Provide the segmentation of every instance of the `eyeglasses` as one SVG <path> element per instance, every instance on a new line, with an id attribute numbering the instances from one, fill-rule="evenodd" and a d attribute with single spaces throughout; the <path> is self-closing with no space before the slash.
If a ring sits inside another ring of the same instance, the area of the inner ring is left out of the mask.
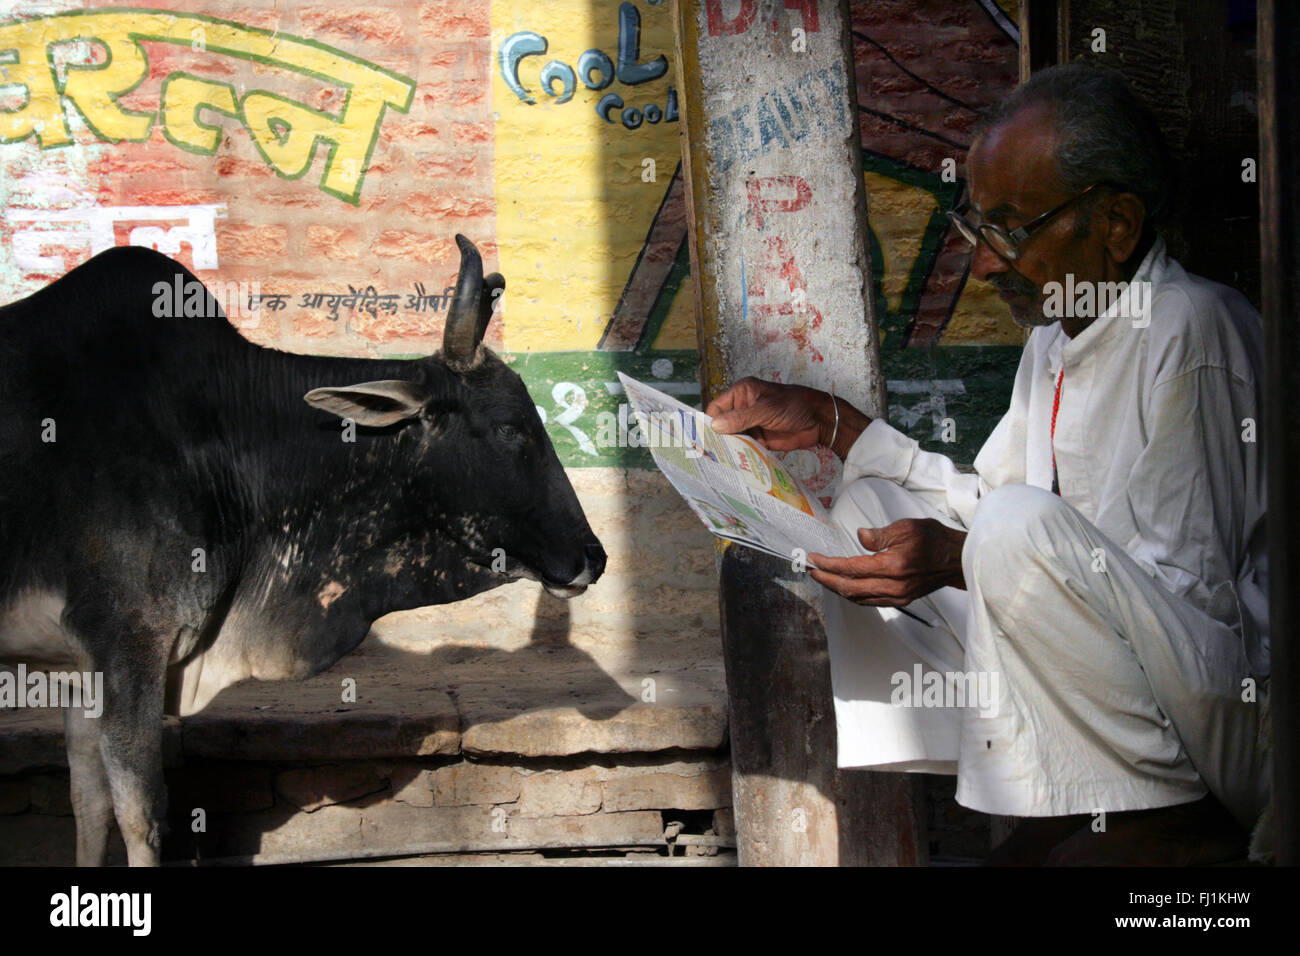
<path id="1" fill-rule="evenodd" d="M 1095 183 L 1081 192 L 1023 225 L 1012 230 L 987 222 L 973 223 L 962 214 L 970 205 L 969 199 L 946 214 L 967 241 L 975 247 L 982 238 L 997 255 L 1009 261 L 1016 261 L 1021 255 L 1020 246 L 1033 234 L 1072 204 L 1088 194 L 1103 183 Z"/>

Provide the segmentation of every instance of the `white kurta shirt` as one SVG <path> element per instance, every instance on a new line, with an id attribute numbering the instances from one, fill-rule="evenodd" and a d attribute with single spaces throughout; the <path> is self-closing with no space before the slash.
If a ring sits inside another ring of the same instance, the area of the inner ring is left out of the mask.
<path id="1" fill-rule="evenodd" d="M 1135 320 L 1130 309 L 1114 305 L 1072 340 L 1058 323 L 1033 329 L 1021 357 L 1009 408 L 975 459 L 975 474 L 961 473 L 948 457 L 921 450 L 917 443 L 878 418 L 862 434 L 847 456 L 841 488 L 866 475 L 895 481 L 969 528 L 980 496 L 1006 483 L 1052 488 L 1052 412 L 1058 372 L 1065 366 L 1054 439 L 1060 494 L 1166 588 L 1233 628 L 1240 636 L 1255 676 L 1267 676 L 1269 659 L 1265 538 L 1265 474 L 1258 424 L 1262 370 L 1262 324 L 1258 312 L 1235 290 L 1190 274 L 1166 254 L 1164 240 L 1157 240 L 1133 277 L 1151 283 L 1150 316 Z"/>

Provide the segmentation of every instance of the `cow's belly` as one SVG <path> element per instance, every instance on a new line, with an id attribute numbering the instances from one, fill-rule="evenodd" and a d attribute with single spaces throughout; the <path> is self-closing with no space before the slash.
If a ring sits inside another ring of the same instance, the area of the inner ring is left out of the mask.
<path id="1" fill-rule="evenodd" d="M 41 666 L 82 665 L 83 652 L 62 626 L 61 619 L 65 604 L 63 596 L 50 591 L 30 590 L 9 599 L 0 608 L 0 662 Z"/>

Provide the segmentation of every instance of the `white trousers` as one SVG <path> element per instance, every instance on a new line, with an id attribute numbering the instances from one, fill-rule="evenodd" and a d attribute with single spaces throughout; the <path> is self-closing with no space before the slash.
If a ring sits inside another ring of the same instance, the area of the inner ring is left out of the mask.
<path id="1" fill-rule="evenodd" d="M 828 593 L 825 607 L 841 767 L 958 774 L 957 802 L 981 812 L 1025 817 L 1124 811 L 1181 804 L 1213 792 L 1245 827 L 1253 826 L 1268 799 L 1267 755 L 1257 747 L 1262 696 L 1249 703 L 1248 666 L 1241 641 L 1231 629 L 1163 589 L 1120 548 L 1058 496 L 1032 486 L 1002 486 L 980 500 L 963 552 L 966 591 L 944 587 L 906 608 L 926 624 L 892 609 L 861 606 Z M 901 518 L 930 517 L 960 528 L 913 494 L 886 479 L 861 478 L 840 492 L 831 515 L 853 535 L 862 527 L 881 527 Z"/>

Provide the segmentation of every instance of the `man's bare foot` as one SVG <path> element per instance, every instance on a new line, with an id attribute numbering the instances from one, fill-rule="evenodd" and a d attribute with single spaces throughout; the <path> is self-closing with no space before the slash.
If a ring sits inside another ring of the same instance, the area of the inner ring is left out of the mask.
<path id="1" fill-rule="evenodd" d="M 1009 836 L 993 850 L 984 862 L 983 866 L 1043 866 L 1054 848 L 1080 829 L 1086 827 L 1091 818 L 1087 815 L 1062 816 L 1030 818 L 1018 824 Z"/>
<path id="2" fill-rule="evenodd" d="M 1062 841 L 1049 852 L 1045 864 L 1050 866 L 1199 866 L 1246 858 L 1248 835 L 1215 797 L 1208 795 L 1194 802 L 1156 809 L 1110 813 L 1105 816 L 1105 831 L 1095 832 L 1089 824 Z"/>

